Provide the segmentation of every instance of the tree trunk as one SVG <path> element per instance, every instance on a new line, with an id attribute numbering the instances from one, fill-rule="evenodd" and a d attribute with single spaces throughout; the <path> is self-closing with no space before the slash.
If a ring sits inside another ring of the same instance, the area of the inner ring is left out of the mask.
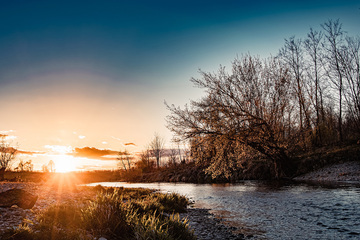
<path id="1" fill-rule="evenodd" d="M 5 178 L 5 172 L 6 168 L 2 167 L 4 168 L 0 168 L 0 181 L 3 181 Z"/>

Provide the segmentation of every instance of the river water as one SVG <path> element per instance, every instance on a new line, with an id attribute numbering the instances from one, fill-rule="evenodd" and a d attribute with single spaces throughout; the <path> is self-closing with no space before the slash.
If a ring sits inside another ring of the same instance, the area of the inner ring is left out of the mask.
<path id="1" fill-rule="evenodd" d="M 257 239 L 360 239 L 360 187 L 355 185 L 345 186 L 314 186 L 303 184 L 272 184 L 253 181 L 248 181 L 237 184 L 196 184 L 174 183 L 139 183 L 109 182 L 90 184 L 117 187 L 138 187 L 158 189 L 163 192 L 175 192 L 186 196 L 195 202 L 194 207 L 207 208 L 216 216 L 228 224 L 237 228 L 239 232 Z"/>

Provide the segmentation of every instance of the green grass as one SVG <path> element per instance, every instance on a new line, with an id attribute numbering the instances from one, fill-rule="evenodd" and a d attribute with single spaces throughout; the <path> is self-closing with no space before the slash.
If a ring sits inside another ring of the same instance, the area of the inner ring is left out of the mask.
<path id="1" fill-rule="evenodd" d="M 188 199 L 177 194 L 164 194 L 155 192 L 151 190 L 139 189 L 128 189 L 122 188 L 118 189 L 98 187 L 93 189 L 98 192 L 96 198 L 84 205 L 79 206 L 75 205 L 53 205 L 39 214 L 35 223 L 30 222 L 13 229 L 7 230 L 0 235 L 0 239 L 9 240 L 32 240 L 49 239 L 53 240 L 68 239 L 97 239 L 101 237 L 108 239 L 121 239 L 128 240 L 132 239 L 147 240 L 190 240 L 197 239 L 189 228 L 187 221 L 180 218 L 178 213 L 184 211 L 189 203 Z"/>

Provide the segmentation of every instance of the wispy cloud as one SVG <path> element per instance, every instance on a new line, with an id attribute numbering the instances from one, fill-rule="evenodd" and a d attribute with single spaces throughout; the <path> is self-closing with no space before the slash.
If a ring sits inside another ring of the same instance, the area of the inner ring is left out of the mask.
<path id="1" fill-rule="evenodd" d="M 123 141 L 121 139 L 113 136 L 110 137 L 114 139 L 116 140 L 121 141 Z"/>
<path id="2" fill-rule="evenodd" d="M 57 153 L 61 153 L 63 154 L 70 153 L 74 150 L 73 149 L 71 146 L 55 145 L 47 145 L 43 146 L 47 149 L 50 149 L 52 152 Z"/>

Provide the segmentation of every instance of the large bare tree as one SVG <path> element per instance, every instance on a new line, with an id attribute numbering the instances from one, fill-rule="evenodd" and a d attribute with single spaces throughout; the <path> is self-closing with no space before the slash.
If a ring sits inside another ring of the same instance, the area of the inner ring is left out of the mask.
<path id="1" fill-rule="evenodd" d="M 220 141 L 224 147 L 230 148 L 236 143 L 255 150 L 260 153 L 272 162 L 276 178 L 286 177 L 290 172 L 291 164 L 286 152 L 287 141 L 285 131 L 289 123 L 286 117 L 289 113 L 289 72 L 279 61 L 272 59 L 265 61 L 249 56 L 245 56 L 240 59 L 236 59 L 232 65 L 232 72 L 228 74 L 223 66 L 217 73 L 200 72 L 203 77 L 191 80 L 196 86 L 205 90 L 206 96 L 198 101 L 192 101 L 190 106 L 183 108 L 166 105 L 172 114 L 168 116 L 168 128 L 182 139 L 192 139 L 198 142 L 202 139 L 207 138 L 214 140 L 224 138 Z M 224 150 L 222 156 L 216 154 L 220 149 L 213 149 L 214 154 L 210 153 L 211 145 L 207 151 L 210 160 L 214 166 L 220 162 L 227 162 L 227 166 L 236 166 L 236 158 L 229 156 L 230 151 Z M 220 145 L 215 143 L 215 147 Z"/>

